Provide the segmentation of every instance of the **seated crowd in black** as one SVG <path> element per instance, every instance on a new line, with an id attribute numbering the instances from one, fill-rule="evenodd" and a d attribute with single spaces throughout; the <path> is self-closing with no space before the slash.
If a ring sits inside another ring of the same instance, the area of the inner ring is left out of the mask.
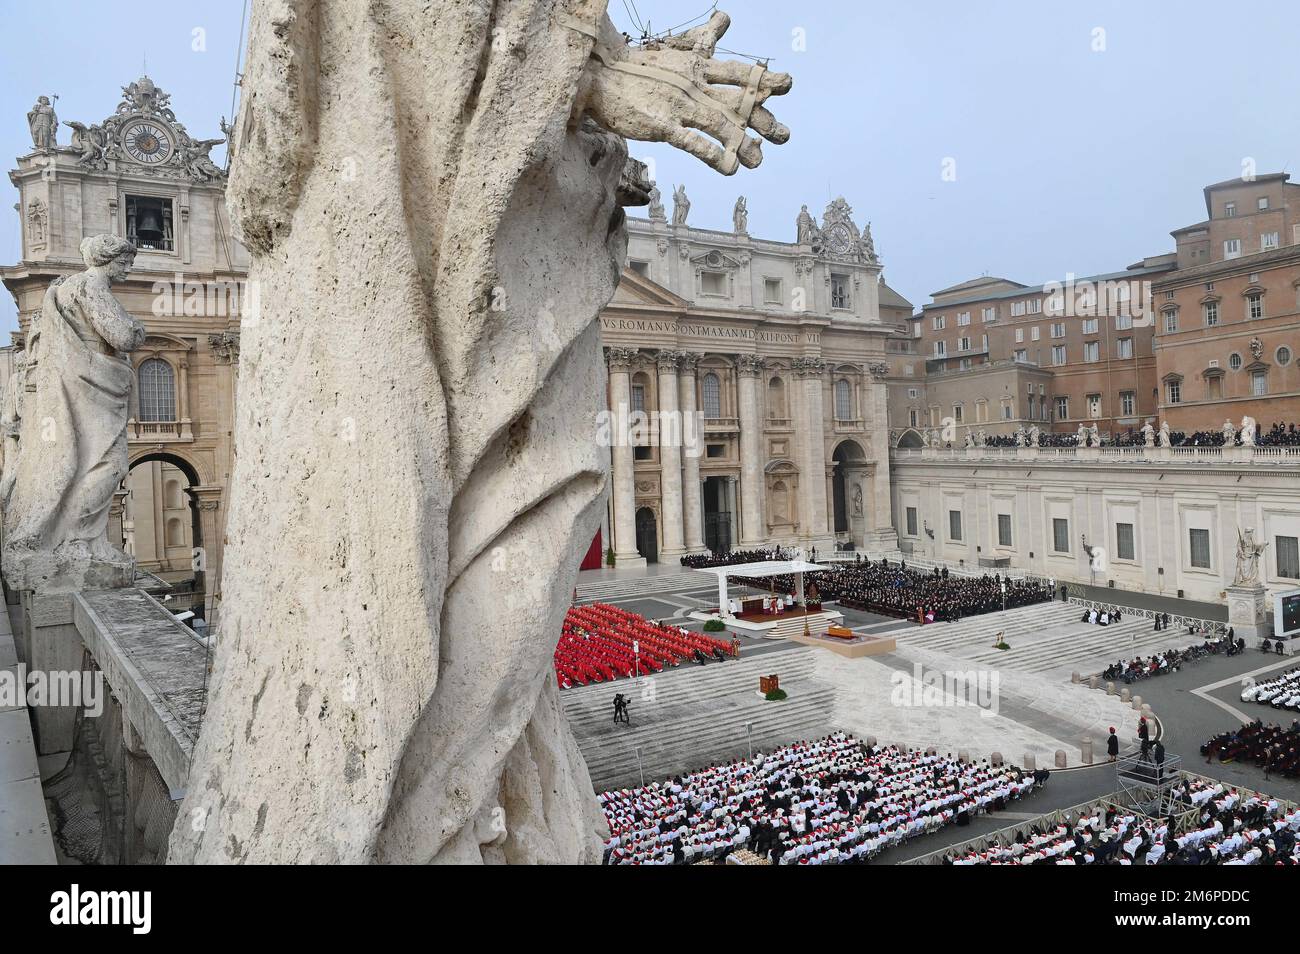
<path id="1" fill-rule="evenodd" d="M 731 550 L 723 553 L 715 554 L 709 552 L 683 555 L 679 561 L 683 567 L 698 569 L 758 562 L 781 560 L 790 560 L 794 558 L 793 552 L 776 547 L 745 550 Z"/>
<path id="2" fill-rule="evenodd" d="M 1003 610 L 1003 578 L 997 575 L 967 576 L 951 575 L 947 568 L 922 571 L 907 567 L 905 561 L 895 562 L 883 559 L 877 562 L 869 560 L 838 565 L 829 570 L 805 574 L 805 588 L 810 593 L 813 586 L 823 602 L 833 601 L 842 606 L 888 616 L 921 621 L 957 621 L 966 617 Z M 1008 609 L 1050 601 L 1054 594 L 1049 584 L 1039 580 L 1005 578 L 1005 605 Z M 795 592 L 795 581 L 788 577 L 735 581 L 763 589 L 774 587 L 776 592 Z"/>
<path id="3" fill-rule="evenodd" d="M 1208 764 L 1216 757 L 1220 763 L 1247 762 L 1264 769 L 1266 776 L 1276 773 L 1291 779 L 1300 777 L 1300 720 L 1294 721 L 1287 730 L 1276 724 L 1266 724 L 1257 719 L 1238 729 L 1222 733 L 1205 742 L 1200 749 Z"/>

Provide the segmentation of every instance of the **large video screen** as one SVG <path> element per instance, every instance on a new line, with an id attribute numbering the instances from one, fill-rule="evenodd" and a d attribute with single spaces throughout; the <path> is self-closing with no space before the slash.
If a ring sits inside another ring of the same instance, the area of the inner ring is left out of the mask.
<path id="1" fill-rule="evenodd" d="M 1288 635 L 1300 632 L 1300 591 L 1295 593 L 1285 594 L 1279 597 L 1280 609 L 1280 621 L 1281 627 L 1277 635 Z"/>

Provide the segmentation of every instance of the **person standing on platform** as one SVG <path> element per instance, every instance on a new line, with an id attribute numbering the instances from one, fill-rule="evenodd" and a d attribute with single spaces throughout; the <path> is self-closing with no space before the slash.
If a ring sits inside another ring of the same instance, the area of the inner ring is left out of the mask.
<path id="1" fill-rule="evenodd" d="M 1119 751 L 1119 741 L 1117 736 L 1115 727 L 1110 727 L 1107 742 L 1108 761 L 1116 762 Z"/>

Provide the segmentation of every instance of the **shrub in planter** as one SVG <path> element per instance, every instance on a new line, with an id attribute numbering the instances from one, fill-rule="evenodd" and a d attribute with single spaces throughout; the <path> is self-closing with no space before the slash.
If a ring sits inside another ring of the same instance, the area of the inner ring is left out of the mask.
<path id="1" fill-rule="evenodd" d="M 781 701 L 787 699 L 787 694 L 783 689 L 777 688 L 766 693 L 764 698 L 768 701 Z"/>
<path id="2" fill-rule="evenodd" d="M 704 632 L 719 632 L 725 630 L 725 625 L 720 619 L 710 619 L 704 623 L 703 628 Z"/>

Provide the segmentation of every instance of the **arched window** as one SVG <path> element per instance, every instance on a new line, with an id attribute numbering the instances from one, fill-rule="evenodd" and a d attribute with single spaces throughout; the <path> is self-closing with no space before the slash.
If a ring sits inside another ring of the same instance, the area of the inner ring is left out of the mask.
<path id="1" fill-rule="evenodd" d="M 708 372 L 702 380 L 703 411 L 706 419 L 715 419 L 721 417 L 721 390 L 719 377 L 714 372 Z"/>
<path id="2" fill-rule="evenodd" d="M 171 422 L 177 420 L 176 411 L 174 374 L 170 364 L 160 358 L 150 358 L 142 362 L 138 370 L 139 396 L 139 420 L 146 422 Z"/>
<path id="3" fill-rule="evenodd" d="M 835 419 L 841 421 L 853 420 L 852 407 L 852 389 L 850 384 L 847 380 L 841 379 L 835 382 L 834 398 L 835 402 Z"/>
<path id="4" fill-rule="evenodd" d="M 783 419 L 787 417 L 784 385 L 782 379 L 774 376 L 769 383 L 769 391 L 768 408 L 769 418 L 778 419 Z"/>

